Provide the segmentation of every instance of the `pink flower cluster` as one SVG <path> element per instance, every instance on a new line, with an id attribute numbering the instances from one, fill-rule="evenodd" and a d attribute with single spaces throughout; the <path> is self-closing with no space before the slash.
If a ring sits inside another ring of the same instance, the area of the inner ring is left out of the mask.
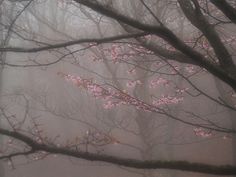
<path id="1" fill-rule="evenodd" d="M 151 112 L 158 112 L 159 108 L 147 103 L 143 102 L 143 101 L 131 96 L 125 92 L 117 89 L 110 89 L 112 88 L 107 89 L 98 84 L 95 83 L 90 80 L 86 79 L 82 79 L 81 77 L 69 75 L 62 73 L 57 73 L 61 76 L 67 80 L 75 84 L 76 86 L 81 87 L 85 89 L 92 94 L 95 98 L 100 98 L 106 101 L 103 105 L 105 109 L 110 109 L 116 106 L 121 105 L 130 105 L 134 106 L 138 109 Z"/>
<path id="2" fill-rule="evenodd" d="M 112 45 L 111 52 L 111 56 L 113 61 L 116 62 L 118 58 L 118 51 L 116 46 L 114 45 Z"/>
<path id="3" fill-rule="evenodd" d="M 88 144 L 95 146 L 102 146 L 110 144 L 116 144 L 120 142 L 113 137 L 105 133 L 97 131 L 87 130 L 85 135 L 82 140 L 83 144 L 89 145 Z"/>
<path id="4" fill-rule="evenodd" d="M 182 94 L 186 92 L 186 91 L 190 89 L 186 87 L 187 88 L 178 88 L 175 90 L 177 94 Z"/>
<path id="5" fill-rule="evenodd" d="M 135 68 L 131 69 L 126 72 L 131 75 L 132 73 L 133 75 L 137 73 L 136 72 Z"/>
<path id="6" fill-rule="evenodd" d="M 207 138 L 212 136 L 212 135 L 211 131 L 205 131 L 203 128 L 199 127 L 200 128 L 194 128 L 194 131 L 195 135 L 200 137 Z"/>
<path id="7" fill-rule="evenodd" d="M 129 47 L 138 54 L 140 54 L 142 56 L 146 54 L 153 54 L 153 52 L 149 50 L 148 50 L 145 48 L 141 46 L 128 44 L 128 48 Z"/>
<path id="8" fill-rule="evenodd" d="M 153 105 L 156 106 L 166 105 L 173 104 L 177 104 L 182 101 L 183 101 L 183 97 L 179 97 L 167 96 L 162 96 L 160 99 L 154 100 L 152 102 Z"/>
<path id="9" fill-rule="evenodd" d="M 128 81 L 126 85 L 128 88 L 133 88 L 137 85 L 141 85 L 142 84 L 140 80 L 135 80 L 133 81 Z"/>
<path id="10" fill-rule="evenodd" d="M 115 101 L 117 102 L 111 100 L 107 100 L 103 105 L 104 109 L 111 109 L 115 107 L 120 105 L 121 104 L 123 103 L 121 102 L 117 101 L 119 102 Z"/>
<path id="11" fill-rule="evenodd" d="M 153 79 L 150 81 L 150 83 L 149 87 L 151 88 L 155 88 L 159 86 L 160 85 L 168 86 L 169 82 L 169 81 L 163 78 L 158 78 L 160 77 Z"/>
<path id="12" fill-rule="evenodd" d="M 193 65 L 189 65 L 185 67 L 185 70 L 189 73 L 191 74 L 195 72 L 195 67 Z"/>

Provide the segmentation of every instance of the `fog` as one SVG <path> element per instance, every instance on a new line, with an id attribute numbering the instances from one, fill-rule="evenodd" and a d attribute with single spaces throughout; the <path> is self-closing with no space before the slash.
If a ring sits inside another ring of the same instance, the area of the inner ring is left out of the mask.
<path id="1" fill-rule="evenodd" d="M 100 177 L 185 177 L 221 176 L 236 175 L 236 65 L 235 61 L 236 41 L 236 28 L 234 19 L 236 19 L 236 3 L 232 1 L 224 1 L 229 12 L 234 11 L 234 15 L 226 14 L 216 2 L 196 0 L 189 1 L 183 0 L 73 0 L 2 0 L 0 6 L 0 56 L 1 60 L 0 77 L 0 177 L 89 177 L 93 176 Z"/>

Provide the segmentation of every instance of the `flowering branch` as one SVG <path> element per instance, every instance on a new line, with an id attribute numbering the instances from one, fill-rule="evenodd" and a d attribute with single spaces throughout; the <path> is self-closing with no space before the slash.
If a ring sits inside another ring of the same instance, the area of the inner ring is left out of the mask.
<path id="1" fill-rule="evenodd" d="M 199 123 L 194 123 L 180 118 L 174 115 L 170 114 L 161 107 L 161 105 L 176 103 L 177 103 L 182 100 L 180 98 L 166 97 L 162 97 L 162 98 L 158 100 L 154 100 L 153 104 L 149 104 L 139 99 L 132 96 L 124 91 L 117 89 L 114 90 L 110 88 L 107 89 L 89 79 L 84 79 L 78 76 L 75 76 L 59 72 L 58 75 L 62 77 L 68 81 L 73 83 L 74 84 L 78 87 L 82 87 L 83 88 L 89 92 L 96 98 L 98 98 L 106 100 L 108 102 L 103 106 L 107 109 L 113 108 L 113 107 L 121 105 L 129 105 L 133 106 L 137 109 L 142 110 L 146 112 L 152 112 L 164 115 L 172 119 L 191 126 L 196 127 L 201 127 L 201 128 L 219 132 L 230 133 L 236 134 L 236 130 L 226 128 L 213 125 L 212 124 L 208 125 L 203 124 Z"/>

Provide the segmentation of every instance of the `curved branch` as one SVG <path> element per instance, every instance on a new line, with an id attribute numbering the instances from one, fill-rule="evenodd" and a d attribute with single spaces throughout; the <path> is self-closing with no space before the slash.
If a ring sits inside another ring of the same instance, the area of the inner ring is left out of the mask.
<path id="1" fill-rule="evenodd" d="M 5 159 L 10 159 L 17 156 L 24 156 L 29 155 L 35 153 L 35 151 L 34 150 L 31 150 L 23 152 L 18 152 L 7 155 L 0 156 L 0 160 Z"/>
<path id="2" fill-rule="evenodd" d="M 224 0 L 211 0 L 209 1 L 217 7 L 217 8 L 223 12 L 225 16 L 229 18 L 232 22 L 236 24 L 236 9 L 232 7 L 229 3 Z"/>
<path id="3" fill-rule="evenodd" d="M 85 43 L 94 43 L 98 44 L 110 42 L 124 39 L 135 38 L 141 37 L 150 34 L 145 32 L 141 32 L 139 33 L 131 34 L 127 34 L 110 37 L 100 38 L 93 38 L 89 39 L 89 38 L 82 39 L 70 41 L 68 42 L 51 45 L 46 46 L 42 47 L 30 48 L 12 47 L 6 47 L 0 48 L 0 52 L 10 52 L 29 53 L 33 53 L 38 52 L 55 49 L 62 48 L 74 45 Z"/>
<path id="4" fill-rule="evenodd" d="M 182 53 L 177 51 L 172 51 L 164 48 L 153 42 L 146 42 L 146 41 L 141 39 L 137 39 L 141 44 L 144 47 L 153 52 L 155 53 L 153 54 L 159 55 L 163 57 L 167 58 L 167 60 L 171 60 L 179 62 L 179 63 L 190 64 L 194 65 L 199 66 L 198 63 L 195 62 L 190 58 Z"/>
<path id="5" fill-rule="evenodd" d="M 226 165 L 219 166 L 200 163 L 193 163 L 185 161 L 171 161 L 155 160 L 147 161 L 132 159 L 122 158 L 114 156 L 104 155 L 86 152 L 79 151 L 71 149 L 65 148 L 56 147 L 38 143 L 31 138 L 25 135 L 15 131 L 11 131 L 4 129 L 0 128 L 0 134 L 12 137 L 25 143 L 32 148 L 32 150 L 36 152 L 40 151 L 44 151 L 49 153 L 58 154 L 69 156 L 81 159 L 92 161 L 100 161 L 122 166 L 134 168 L 139 169 L 163 169 L 178 170 L 185 171 L 202 173 L 206 174 L 221 175 L 236 175 L 236 166 Z M 31 152 L 33 151 L 28 151 Z"/>
<path id="6" fill-rule="evenodd" d="M 233 71 L 232 73 L 236 74 L 235 72 L 236 68 L 234 64 L 231 56 L 227 49 L 224 45 L 215 29 L 214 28 L 208 21 L 201 12 L 200 7 L 200 6 L 196 0 L 192 0 L 192 3 L 193 1 L 195 8 L 191 3 L 191 1 L 187 0 L 178 0 L 179 3 L 182 10 L 187 18 L 191 23 L 193 25 L 202 32 L 209 42 L 214 50 L 214 51 L 216 55 L 219 60 L 220 65 L 225 71 L 229 71 L 229 72 Z"/>
<path id="7" fill-rule="evenodd" d="M 76 2 L 86 6 L 90 8 L 99 13 L 112 18 L 118 21 L 126 24 L 131 26 L 135 28 L 149 33 L 154 34 L 165 40 L 174 47 L 193 60 L 197 63 L 202 67 L 206 69 L 211 73 L 229 85 L 235 90 L 236 90 L 236 80 L 233 74 L 225 71 L 217 65 L 213 63 L 208 60 L 200 53 L 187 45 L 175 35 L 172 31 L 167 28 L 163 26 L 154 26 L 142 23 L 133 19 L 123 15 L 110 9 L 109 9 L 98 3 L 93 2 L 90 0 L 73 0 Z"/>

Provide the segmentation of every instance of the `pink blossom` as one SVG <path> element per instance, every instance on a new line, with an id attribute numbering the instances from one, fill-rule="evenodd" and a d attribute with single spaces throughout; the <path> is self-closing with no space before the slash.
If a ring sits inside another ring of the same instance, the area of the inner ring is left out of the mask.
<path id="1" fill-rule="evenodd" d="M 150 104 L 143 102 L 143 101 L 131 96 L 124 91 L 118 90 L 113 90 L 110 88 L 107 89 L 95 83 L 94 83 L 90 80 L 85 79 L 81 79 L 79 85 L 76 85 L 83 88 L 90 92 L 94 97 L 99 98 L 105 99 L 108 102 L 104 103 L 104 108 L 109 109 L 115 106 L 120 105 L 131 105 L 137 108 L 137 109 L 141 109 L 145 111 L 149 111 L 155 112 L 160 110 L 156 107 Z M 60 74 L 65 78 L 69 79 L 74 78 L 72 77 L 68 77 L 68 75 L 64 74 Z M 135 84 L 141 84 L 141 81 L 137 80 L 136 79 Z M 70 80 L 72 81 L 74 79 Z"/>
<path id="2" fill-rule="evenodd" d="M 135 87 L 136 83 L 135 81 L 128 81 L 126 84 L 126 85 L 128 88 L 132 88 Z"/>
<path id="3" fill-rule="evenodd" d="M 149 87 L 151 88 L 155 88 L 160 85 L 162 84 L 163 85 L 167 86 L 169 82 L 165 79 L 163 78 L 156 78 L 152 80 L 151 79 Z"/>
<path id="4" fill-rule="evenodd" d="M 185 68 L 187 72 L 191 74 L 194 73 L 194 68 L 195 70 L 194 66 L 190 65 L 188 66 L 185 67 Z"/>
<path id="5" fill-rule="evenodd" d="M 99 87 L 101 86 L 95 85 L 90 84 L 90 85 L 87 86 L 88 91 L 92 93 L 95 97 L 98 97 L 103 95 L 103 88 Z"/>
<path id="6" fill-rule="evenodd" d="M 176 93 L 181 94 L 185 93 L 189 88 L 185 88 L 181 89 L 176 89 Z"/>
<path id="7" fill-rule="evenodd" d="M 114 107 L 116 105 L 110 100 L 108 101 L 107 102 L 103 104 L 103 107 L 106 109 L 110 109 Z"/>
<path id="8" fill-rule="evenodd" d="M 136 81 L 128 81 L 126 85 L 128 88 L 133 88 L 138 84 L 139 85 L 143 83 L 139 80 L 134 80 Z"/>
<path id="9" fill-rule="evenodd" d="M 202 128 L 200 127 L 198 128 L 194 128 L 194 132 L 196 136 L 202 137 L 205 138 L 213 136 L 212 135 L 211 131 L 206 131 Z"/>
<path id="10" fill-rule="evenodd" d="M 136 74 L 136 70 L 135 69 L 131 69 L 126 72 L 129 74 Z"/>
<path id="11" fill-rule="evenodd" d="M 152 101 L 152 104 L 156 106 L 165 105 L 173 104 L 177 104 L 182 101 L 183 101 L 183 97 L 177 97 L 167 96 L 163 96 L 159 99 L 155 100 Z"/>

